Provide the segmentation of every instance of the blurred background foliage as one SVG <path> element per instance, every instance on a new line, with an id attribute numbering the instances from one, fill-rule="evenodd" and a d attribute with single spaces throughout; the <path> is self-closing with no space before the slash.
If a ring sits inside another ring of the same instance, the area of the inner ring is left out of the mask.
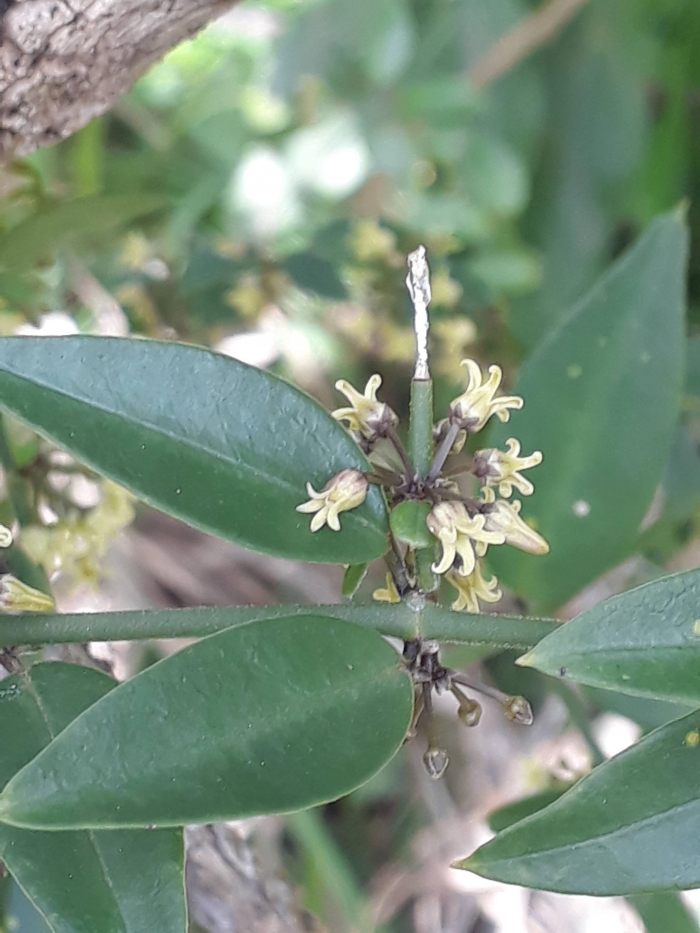
<path id="1" fill-rule="evenodd" d="M 637 581 L 700 564 L 700 205 L 700 4 L 695 0 L 595 0 L 542 5 L 572 9 L 541 46 L 511 62 L 499 41 L 541 6 L 524 0 L 269 0 L 245 3 L 158 63 L 113 110 L 70 139 L 0 170 L 0 333 L 130 334 L 203 343 L 293 379 L 333 408 L 338 401 L 331 386 L 341 376 L 359 385 L 376 370 L 385 376 L 384 398 L 405 418 L 413 349 L 410 306 L 404 284 L 405 254 L 422 242 L 428 247 L 433 277 L 433 367 L 440 408 L 462 390 L 459 362 L 465 355 L 502 365 L 511 386 L 519 366 L 654 217 L 686 200 L 691 236 L 687 369 L 681 416 L 666 473 L 628 561 L 561 611 L 563 617 Z M 70 584 L 99 582 L 101 556 L 110 538 L 134 518 L 129 496 L 86 471 L 7 418 L 0 453 L 10 470 L 0 520 L 19 517 L 25 531 L 9 562 L 35 584 L 60 571 Z M 292 821 L 292 848 L 300 845 L 308 904 L 339 931 L 357 909 L 357 890 L 391 852 L 402 851 L 417 826 L 406 799 L 389 795 L 390 773 L 328 811 L 329 824 Z M 539 706 L 544 678 L 514 669 L 503 656 L 489 662 L 489 675 L 510 692 L 526 693 Z M 622 713 L 647 727 L 673 715 L 654 704 L 625 698 Z M 590 692 L 590 709 L 611 708 L 623 698 Z M 406 930 L 398 908 L 391 929 Z M 317 876 L 323 863 L 334 880 Z M 329 908 L 329 883 L 338 897 Z"/>
<path id="2" fill-rule="evenodd" d="M 361 384 L 368 372 L 382 371 L 388 400 L 403 414 L 413 348 L 410 307 L 403 283 L 405 254 L 421 242 L 429 247 L 433 274 L 433 358 L 439 407 L 455 395 L 460 382 L 458 362 L 466 353 L 503 365 L 512 380 L 517 367 L 552 330 L 600 273 L 657 214 L 688 198 L 691 232 L 698 226 L 700 65 L 694 52 L 700 39 L 700 8 L 691 0 L 614 0 L 543 5 L 579 8 L 542 47 L 512 63 L 496 43 L 537 8 L 523 0 L 280 0 L 241 5 L 194 40 L 174 49 L 111 112 L 68 140 L 5 168 L 0 175 L 0 332 L 130 333 L 209 344 L 248 362 L 276 369 L 333 406 L 332 382 L 342 376 Z M 639 548 L 654 564 L 664 564 L 694 533 L 698 497 L 696 419 L 700 412 L 699 262 L 696 245 L 690 258 L 688 372 L 684 417 L 670 463 L 663 513 L 652 516 Z M 39 449 L 24 432 L 12 431 L 19 466 L 31 465 Z"/>

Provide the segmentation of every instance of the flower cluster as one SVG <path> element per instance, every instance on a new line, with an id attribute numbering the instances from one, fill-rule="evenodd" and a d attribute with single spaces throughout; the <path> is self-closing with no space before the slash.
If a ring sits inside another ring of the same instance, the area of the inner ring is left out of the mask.
<path id="1" fill-rule="evenodd" d="M 506 452 L 495 448 L 477 450 L 469 460 L 462 450 L 470 436 L 482 430 L 493 416 L 506 423 L 512 411 L 523 407 L 521 397 L 497 394 L 503 377 L 500 367 L 491 365 L 486 376 L 474 359 L 462 360 L 467 372 L 467 388 L 450 403 L 448 415 L 434 426 L 434 438 L 438 450 L 428 477 L 420 477 L 413 468 L 396 431 L 398 418 L 388 405 L 376 398 L 382 377 L 373 374 L 361 393 L 343 379 L 335 384 L 350 404 L 333 412 L 333 416 L 344 424 L 373 464 L 375 473 L 369 478 L 356 470 L 345 470 L 331 479 L 320 493 L 307 483 L 308 501 L 298 506 L 297 511 L 312 513 L 311 532 L 317 531 L 325 525 L 336 531 L 340 529 L 339 513 L 360 506 L 366 497 L 369 479 L 384 487 L 390 506 L 409 500 L 425 501 L 433 505 L 425 523 L 441 549 L 432 569 L 435 574 L 443 575 L 458 593 L 451 608 L 478 614 L 481 603 L 495 603 L 502 597 L 496 577 L 486 577 L 482 561 L 490 546 L 506 544 L 534 555 L 545 555 L 550 548 L 544 538 L 520 516 L 521 501 L 510 501 L 514 491 L 525 497 L 532 494 L 535 488 L 522 472 L 540 464 L 543 456 L 539 451 L 521 457 L 521 445 L 514 437 L 506 440 Z M 375 591 L 375 599 L 393 602 L 401 598 L 393 575 L 384 587 Z M 406 558 L 403 577 L 410 582 L 411 554 L 402 555 L 399 547 L 399 558 Z M 452 457 L 449 476 L 442 473 L 447 457 Z M 389 445 L 389 451 L 379 456 L 382 444 Z M 468 487 L 468 474 L 479 491 Z M 452 462 L 461 454 L 462 464 Z"/>

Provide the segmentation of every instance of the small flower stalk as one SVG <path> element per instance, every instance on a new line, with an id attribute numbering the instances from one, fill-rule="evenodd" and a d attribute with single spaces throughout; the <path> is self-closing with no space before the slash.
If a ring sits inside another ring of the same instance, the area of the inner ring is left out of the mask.
<path id="1" fill-rule="evenodd" d="M 0 612 L 8 614 L 15 614 L 27 612 L 33 612 L 37 613 L 52 612 L 55 608 L 55 602 L 52 597 L 26 584 L 11 574 L 2 574 L 0 578 Z"/>
<path id="2" fill-rule="evenodd" d="M 327 483 L 321 492 L 316 492 L 310 482 L 306 485 L 309 500 L 297 506 L 296 511 L 303 513 L 315 513 L 311 520 L 310 529 L 313 534 L 326 525 L 333 531 L 340 531 L 340 513 L 354 509 L 363 503 L 367 495 L 368 481 L 360 471 L 353 469 L 348 469 L 340 472 Z"/>

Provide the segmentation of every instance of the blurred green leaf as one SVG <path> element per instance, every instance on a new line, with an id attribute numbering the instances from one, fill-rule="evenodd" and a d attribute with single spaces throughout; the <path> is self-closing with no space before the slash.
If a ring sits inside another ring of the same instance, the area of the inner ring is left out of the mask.
<path id="1" fill-rule="evenodd" d="M 700 868 L 697 858 L 697 831 L 700 809 L 698 778 L 700 751 L 700 712 L 696 711 L 651 733 L 634 746 L 600 766 L 548 807 L 503 831 L 466 860 L 456 865 L 493 879 L 563 893 L 598 895 L 635 894 L 658 888 L 688 889 L 700 885 Z"/>
<path id="2" fill-rule="evenodd" d="M 342 515 L 342 532 L 309 532 L 309 518 L 294 509 L 307 498 L 306 481 L 319 489 L 343 468 L 369 469 L 367 462 L 345 430 L 316 402 L 282 379 L 234 360 L 196 347 L 156 341 L 85 337 L 41 338 L 0 338 L 0 404 L 97 470 L 122 484 L 149 503 L 197 527 L 256 550 L 308 561 L 352 564 L 384 554 L 387 519 L 382 493 L 371 486 L 365 504 Z"/>
<path id="3" fill-rule="evenodd" d="M 632 905 L 643 920 L 647 933 L 698 933 L 698 925 L 685 907 L 677 894 L 670 891 L 658 891 L 650 894 L 639 895 L 629 899 Z"/>
<path id="4" fill-rule="evenodd" d="M 378 634 L 344 622 L 308 615 L 293 619 L 263 620 L 215 634 L 154 665 L 121 686 L 83 714 L 9 783 L 0 799 L 2 819 L 38 828 L 124 827 L 200 823 L 302 809 L 340 797 L 366 781 L 395 755 L 405 736 L 412 712 L 412 684 L 395 651 Z"/>
<path id="5" fill-rule="evenodd" d="M 96 195 L 60 202 L 38 211 L 0 237 L 0 266 L 16 271 L 29 268 L 49 256 L 52 250 L 67 243 L 70 237 L 92 238 L 114 230 L 139 217 L 151 213 L 164 205 L 164 199 L 160 196 L 142 192 L 134 195 Z"/>
<path id="6" fill-rule="evenodd" d="M 562 626 L 542 641 L 518 662 L 546 673 L 590 685 L 636 695 L 700 706 L 700 678 L 698 674 L 700 662 L 700 569 L 662 578 L 607 600 Z"/>
<path id="7" fill-rule="evenodd" d="M 525 409 L 506 426 L 497 425 L 493 440 L 501 447 L 508 436 L 517 436 L 526 451 L 540 449 L 545 457 L 534 478 L 537 489 L 522 511 L 550 543 L 551 551 L 546 557 L 534 557 L 501 547 L 493 556 L 493 566 L 506 584 L 529 599 L 537 612 L 553 610 L 630 553 L 637 539 L 638 530 L 666 464 L 677 420 L 684 358 L 684 280 L 688 235 L 680 212 L 658 218 L 636 244 L 551 333 L 522 368 L 514 391 L 525 399 Z"/>
<path id="8" fill-rule="evenodd" d="M 298 287 L 322 297 L 340 300 L 346 299 L 348 295 L 347 290 L 331 262 L 309 253 L 300 253 L 287 257 L 281 265 Z"/>
<path id="9" fill-rule="evenodd" d="M 186 932 L 183 867 L 184 853 L 182 833 L 175 830 L 98 832 L 36 832 L 0 825 L 0 857 L 56 933 L 84 933 L 106 930 L 122 933 Z M 37 665 L 0 683 L 0 742 L 4 751 L 0 765 L 0 782 L 3 786 L 22 767 L 31 760 L 81 712 L 102 698 L 115 684 L 110 678 L 92 669 L 59 663 Z"/>

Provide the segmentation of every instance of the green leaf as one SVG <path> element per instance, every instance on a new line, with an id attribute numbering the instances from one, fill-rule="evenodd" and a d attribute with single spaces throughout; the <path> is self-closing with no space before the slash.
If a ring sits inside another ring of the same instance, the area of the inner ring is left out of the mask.
<path id="1" fill-rule="evenodd" d="M 420 613 L 414 611 L 405 603 L 394 605 L 371 603 L 367 605 L 279 606 L 146 610 L 85 614 L 45 614 L 33 616 L 4 617 L 0 626 L 0 647 L 23 644 L 70 643 L 91 640 L 132 640 L 162 638 L 203 637 L 233 627 L 264 619 L 305 616 L 312 612 L 316 616 L 344 620 L 400 638 L 410 639 L 418 636 L 495 651 L 507 649 L 528 649 L 560 626 L 551 620 L 525 618 L 516 616 L 474 615 L 429 605 Z"/>
<path id="2" fill-rule="evenodd" d="M 187 924 L 184 898 L 182 833 L 173 830 L 98 832 L 36 832 L 0 824 L 0 857 L 28 896 L 57 933 L 90 933 L 105 930 L 121 933 L 184 932 Z M 81 712 L 103 697 L 113 687 L 114 681 L 95 670 L 61 663 L 41 664 L 0 683 L 0 783 L 5 784 L 15 772 L 31 760 Z"/>
<path id="3" fill-rule="evenodd" d="M 549 674 L 593 686 L 611 689 L 633 695 L 700 706 L 700 570 L 692 570 L 656 580 L 604 601 L 556 630 L 517 662 Z"/>
<path id="4" fill-rule="evenodd" d="M 348 565 L 345 571 L 342 584 L 342 596 L 348 598 L 352 598 L 359 588 L 366 575 L 368 568 L 368 563 Z"/>
<path id="5" fill-rule="evenodd" d="M 94 828 L 203 823 L 254 815 L 293 811 L 338 798 L 364 783 L 396 754 L 404 739 L 412 713 L 412 685 L 395 651 L 377 634 L 347 623 L 306 615 L 293 619 L 265 620 L 215 634 L 152 666 L 87 710 L 9 783 L 0 799 L 1 819 L 32 828 Z"/>
<path id="6" fill-rule="evenodd" d="M 433 506 L 427 502 L 405 501 L 390 511 L 390 527 L 396 538 L 401 542 L 416 548 L 426 548 L 434 546 L 436 540 L 427 529 L 426 520 Z"/>
<path id="7" fill-rule="evenodd" d="M 561 784 L 503 806 L 490 814 L 488 818 L 488 825 L 493 832 L 498 833 L 529 816 L 538 812 L 561 797 L 562 795 L 571 785 Z"/>
<path id="8" fill-rule="evenodd" d="M 635 746 L 595 769 L 554 803 L 502 832 L 458 866 L 495 880 L 564 893 L 595 895 L 614 895 L 638 893 L 657 888 L 685 889 L 700 885 L 700 863 L 697 858 L 700 811 L 700 711 L 696 711 L 649 734 Z"/>
<path id="9" fill-rule="evenodd" d="M 325 298 L 340 300 L 347 299 L 348 293 L 344 284 L 339 277 L 333 264 L 327 260 L 310 253 L 298 253 L 286 258 L 281 265 L 291 278 L 300 288 Z"/>
<path id="10" fill-rule="evenodd" d="M 632 905 L 643 920 L 647 933 L 698 933 L 698 925 L 689 913 L 676 893 L 669 891 L 658 891 L 647 895 L 639 895 L 630 899 Z"/>
<path id="11" fill-rule="evenodd" d="M 134 219 L 152 212 L 164 204 L 162 196 L 142 193 L 136 194 L 96 196 L 89 196 L 61 202 L 35 213 L 0 237 L 0 265 L 13 270 L 26 269 L 49 256 L 52 250 L 66 241 L 67 236 L 90 238 L 115 229 Z"/>
<path id="12" fill-rule="evenodd" d="M 498 426 L 492 439 L 501 447 L 509 436 L 517 436 L 526 454 L 538 448 L 544 455 L 544 462 L 533 474 L 536 492 L 524 505 L 523 514 L 550 543 L 551 551 L 546 557 L 535 557 L 502 547 L 493 556 L 493 567 L 506 584 L 531 600 L 536 612 L 551 611 L 628 555 L 635 545 L 639 527 L 665 467 L 677 420 L 683 373 L 684 347 L 684 286 L 688 236 L 680 211 L 658 218 L 628 253 L 618 260 L 562 323 L 544 341 L 522 368 L 514 391 L 525 399 L 525 409 L 506 426 Z"/>
<path id="13" fill-rule="evenodd" d="M 308 498 L 305 487 L 307 480 L 318 490 L 343 468 L 370 469 L 367 461 L 345 430 L 315 401 L 279 377 L 198 347 L 146 340 L 85 337 L 13 337 L 0 339 L 0 404 L 101 473 L 122 484 L 149 503 L 201 529 L 259 551 L 311 562 L 356 563 L 381 556 L 385 552 L 386 509 L 381 490 L 371 486 L 364 505 L 341 516 L 342 531 L 309 532 L 309 517 L 296 512 L 295 507 Z"/>

